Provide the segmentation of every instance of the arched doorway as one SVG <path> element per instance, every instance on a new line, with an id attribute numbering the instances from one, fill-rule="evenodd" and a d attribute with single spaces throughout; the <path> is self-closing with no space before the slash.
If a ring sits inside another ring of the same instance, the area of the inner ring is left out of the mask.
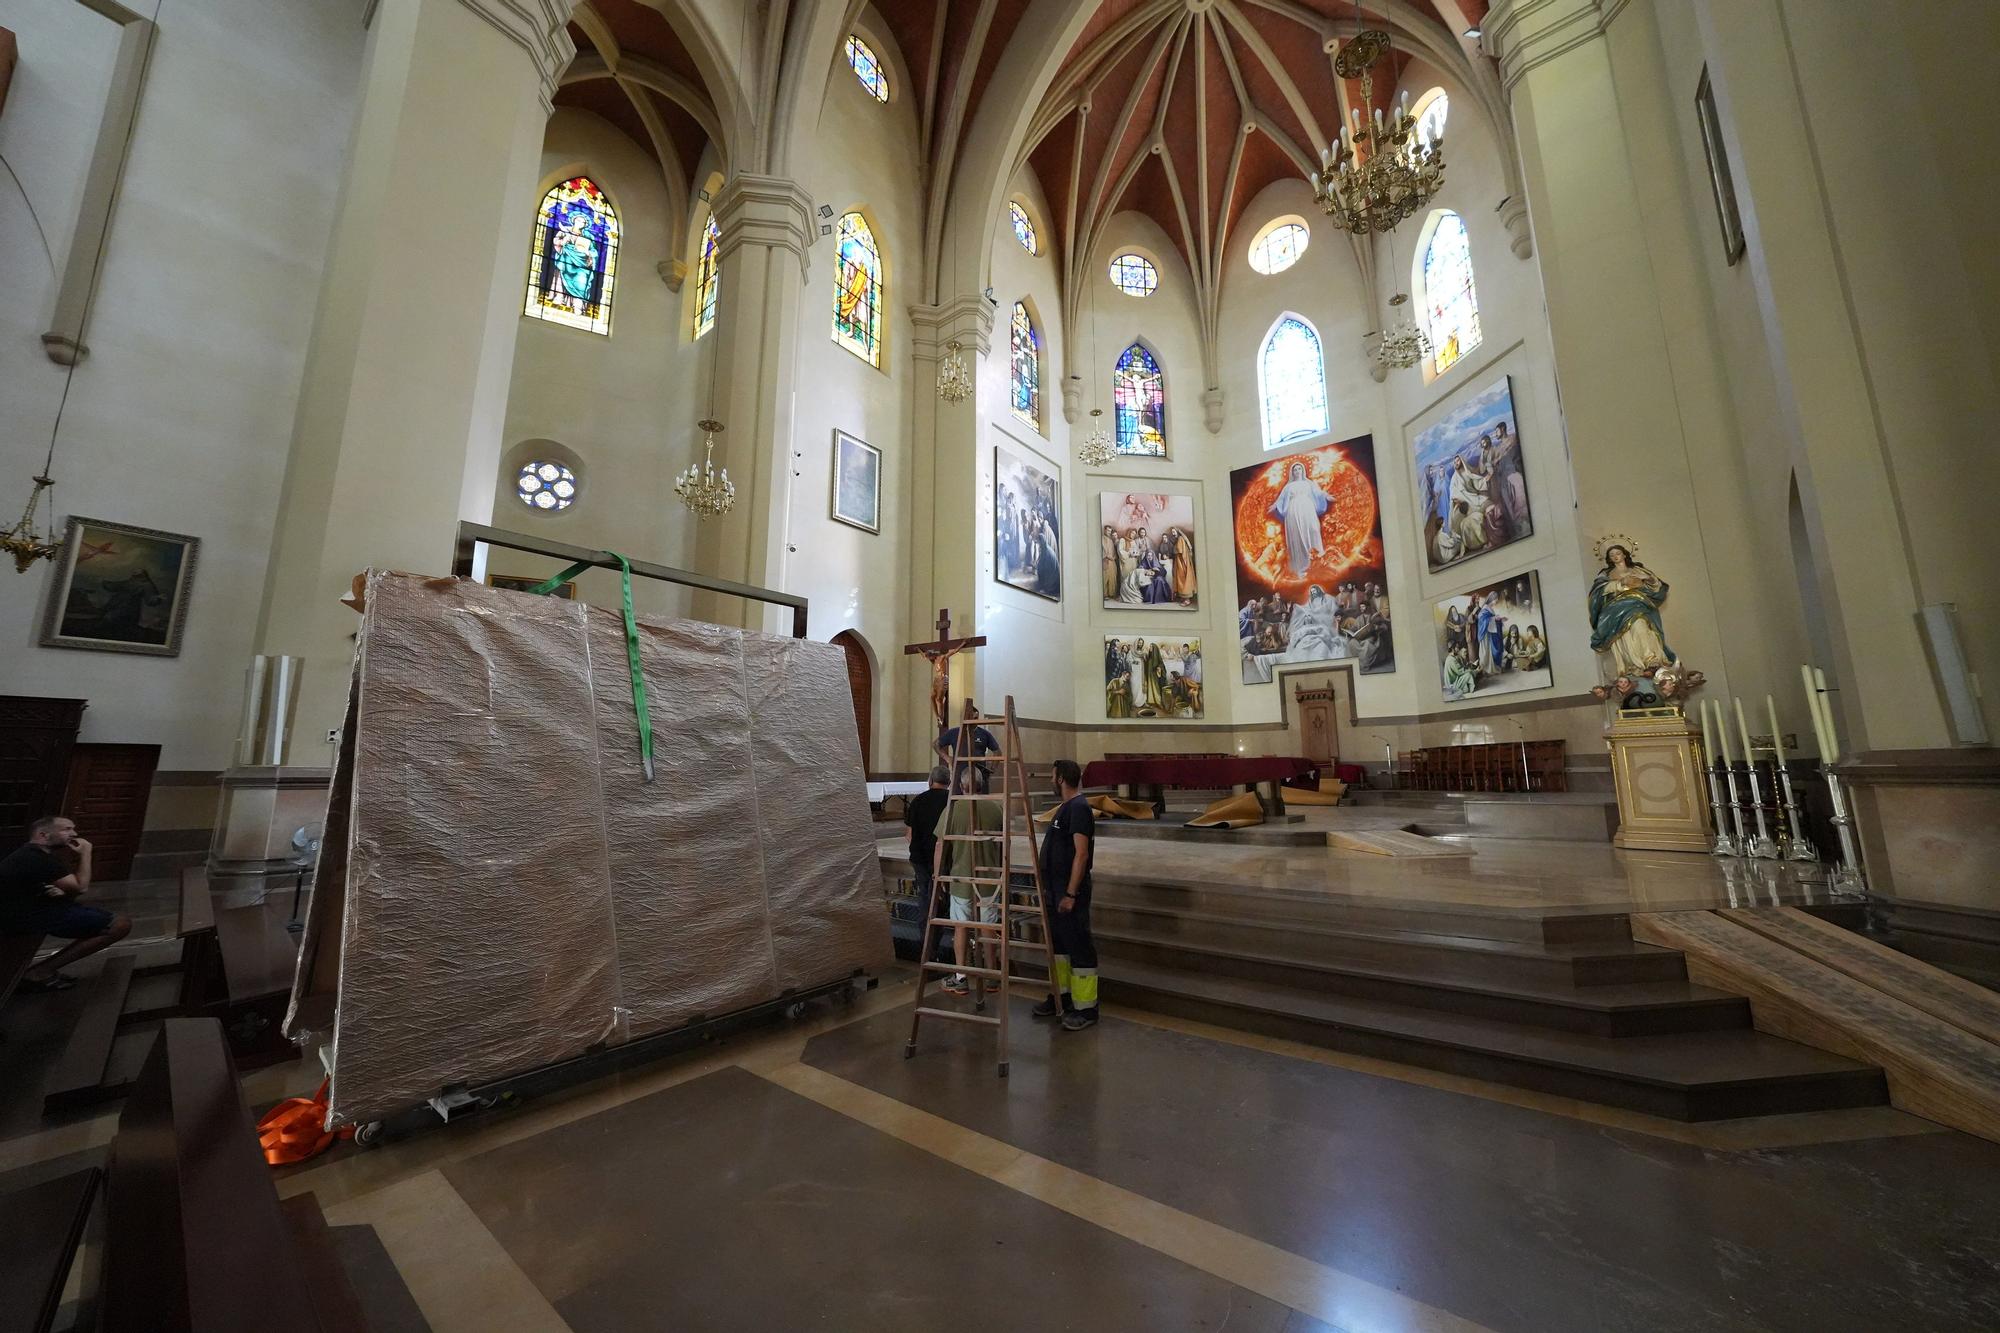
<path id="1" fill-rule="evenodd" d="M 843 630 L 830 641 L 842 649 L 846 658 L 847 671 L 864 772 L 872 771 L 870 738 L 872 733 L 872 669 L 869 652 L 864 640 L 852 630 Z"/>

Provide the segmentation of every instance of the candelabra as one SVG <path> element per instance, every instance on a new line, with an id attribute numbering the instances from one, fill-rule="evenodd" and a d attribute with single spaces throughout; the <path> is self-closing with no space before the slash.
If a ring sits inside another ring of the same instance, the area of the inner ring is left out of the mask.
<path id="1" fill-rule="evenodd" d="M 1841 860 L 1832 873 L 1829 881 L 1831 888 L 1864 894 L 1867 887 L 1861 858 L 1853 829 L 1853 821 L 1840 777 L 1829 767 L 1822 767 L 1828 785 L 1832 815 L 1830 821 L 1835 828 L 1840 846 Z"/>
<path id="2" fill-rule="evenodd" d="M 696 424 L 705 432 L 705 463 L 699 468 L 692 464 L 677 479 L 675 490 L 683 504 L 700 518 L 717 517 L 729 511 L 735 503 L 735 489 L 728 477 L 726 468 L 717 471 L 713 463 L 714 435 L 724 430 L 723 424 L 713 419 L 704 419 Z"/>
<path id="3" fill-rule="evenodd" d="M 1755 757 L 1746 751 L 1745 767 L 1748 771 L 1748 782 L 1757 831 L 1745 850 L 1746 855 L 1760 859 L 1778 859 L 1780 855 L 1778 843 L 1769 833 L 1759 775 Z"/>
<path id="4" fill-rule="evenodd" d="M 1750 856 L 1750 840 L 1745 830 L 1744 805 L 1740 798 L 1736 773 L 1733 765 L 1725 763 L 1724 767 L 1729 795 L 1729 804 L 1734 830 L 1734 850 L 1728 855 Z"/>
<path id="5" fill-rule="evenodd" d="M 1407 94 L 1386 116 L 1376 107 L 1370 120 L 1361 108 L 1373 105 L 1372 67 L 1390 52 L 1389 34 L 1369 28 L 1342 45 L 1334 63 L 1341 79 L 1361 79 L 1360 106 L 1353 109 L 1353 125 L 1343 125 L 1335 141 L 1323 150 L 1319 169 L 1308 174 L 1317 202 L 1338 227 L 1357 235 L 1388 232 L 1430 201 L 1441 184 L 1445 167 L 1441 135 L 1431 139 L 1419 134 L 1416 119 L 1409 115 Z"/>
<path id="6" fill-rule="evenodd" d="M 1728 773 L 1728 765 L 1718 757 L 1706 769 L 1706 773 L 1716 838 L 1711 853 L 1718 857 L 1737 857 L 1743 853 L 1739 839 L 1731 836 L 1724 815 L 1724 810 L 1732 807 L 1723 797 L 1723 774 Z"/>
<path id="7" fill-rule="evenodd" d="M 1076 459 L 1086 467 L 1102 467 L 1113 461 L 1117 456 L 1115 446 L 1109 432 L 1101 423 L 1103 409 L 1093 408 L 1090 413 L 1093 420 L 1093 428 L 1087 439 L 1077 446 Z"/>
<path id="8" fill-rule="evenodd" d="M 970 397 L 973 391 L 972 381 L 963 354 L 962 344 L 956 339 L 947 342 L 945 355 L 939 362 L 936 384 L 938 398 L 948 403 L 958 403 Z"/>
<path id="9" fill-rule="evenodd" d="M 1774 736 L 1773 758 L 1789 832 L 1784 845 L 1784 856 L 1787 860 L 1817 863 L 1820 854 L 1804 832 L 1801 808 L 1797 800 L 1791 772 L 1780 750 L 1775 748 L 1778 738 Z"/>

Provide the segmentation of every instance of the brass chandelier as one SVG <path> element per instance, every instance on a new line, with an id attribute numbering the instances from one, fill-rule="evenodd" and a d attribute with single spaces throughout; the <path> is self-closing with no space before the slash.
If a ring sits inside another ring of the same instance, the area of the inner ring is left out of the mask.
<path id="1" fill-rule="evenodd" d="M 1426 332 L 1420 328 L 1406 315 L 1398 321 L 1392 312 L 1408 303 L 1407 294 L 1397 293 L 1391 300 L 1392 320 L 1380 333 L 1372 355 L 1377 364 L 1389 369 L 1407 369 L 1415 366 L 1430 356 L 1433 346 Z"/>
<path id="2" fill-rule="evenodd" d="M 12 556 L 18 573 L 26 573 L 38 560 L 54 558 L 61 548 L 61 542 L 53 527 L 54 507 L 51 499 L 50 526 L 45 530 L 37 523 L 36 514 L 45 490 L 52 490 L 54 484 L 46 464 L 44 471 L 33 478 L 34 484 L 26 507 L 19 521 L 0 535 L 0 550 Z"/>
<path id="3" fill-rule="evenodd" d="M 940 361 L 937 374 L 936 391 L 939 398 L 946 403 L 959 403 L 970 397 L 974 390 L 960 340 L 954 339 L 947 343 L 945 356 Z"/>
<path id="4" fill-rule="evenodd" d="M 735 504 L 735 488 L 728 478 L 726 467 L 718 472 L 713 463 L 714 436 L 725 428 L 721 422 L 711 418 L 700 421 L 697 427 L 705 432 L 705 464 L 698 468 L 692 463 L 679 477 L 674 488 L 684 506 L 701 518 L 717 517 L 728 512 Z"/>
<path id="5" fill-rule="evenodd" d="M 1093 419 L 1093 428 L 1090 434 L 1076 449 L 1076 459 L 1086 467 L 1102 467 L 1112 462 L 1117 456 L 1115 445 L 1108 430 L 1102 423 L 1103 409 L 1093 408 L 1090 414 Z"/>
<path id="6" fill-rule="evenodd" d="M 1409 115 L 1407 91 L 1388 113 L 1373 108 L 1373 68 L 1391 50 L 1388 33 L 1371 28 L 1359 32 L 1339 49 L 1334 71 L 1343 79 L 1360 78 L 1362 107 L 1352 110 L 1352 125 L 1343 125 L 1337 138 L 1322 152 L 1321 169 L 1309 174 L 1317 202 L 1337 226 L 1352 234 L 1387 233 L 1430 201 L 1442 183 L 1445 165 L 1442 153 L 1442 135 L 1427 139 L 1418 134 L 1417 121 Z"/>

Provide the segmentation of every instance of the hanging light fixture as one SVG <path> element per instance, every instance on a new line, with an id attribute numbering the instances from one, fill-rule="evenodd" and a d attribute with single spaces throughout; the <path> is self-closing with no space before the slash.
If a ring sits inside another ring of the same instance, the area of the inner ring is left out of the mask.
<path id="1" fill-rule="evenodd" d="M 36 515 L 45 490 L 52 492 L 53 481 L 45 464 L 44 471 L 34 477 L 31 495 L 19 521 L 0 535 L 0 548 L 12 556 L 18 573 L 26 573 L 38 560 L 53 559 L 62 546 L 54 528 L 54 502 L 50 502 L 49 526 L 45 529 L 37 523 Z"/>
<path id="2" fill-rule="evenodd" d="M 947 342 L 945 355 L 940 361 L 937 374 L 936 393 L 942 401 L 955 404 L 964 401 L 972 395 L 973 386 L 960 341 L 954 339 Z"/>
<path id="3" fill-rule="evenodd" d="M 1409 115 L 1407 90 L 1387 114 L 1373 106 L 1373 68 L 1391 51 L 1390 34 L 1376 29 L 1363 29 L 1342 46 L 1335 59 L 1335 72 L 1343 79 L 1360 78 L 1362 106 L 1353 110 L 1351 124 L 1343 124 L 1333 143 L 1323 150 L 1320 170 L 1309 173 L 1316 200 L 1338 227 L 1357 235 L 1388 232 L 1434 198 L 1443 178 L 1442 133 L 1431 139 L 1419 134 L 1417 121 Z"/>
<path id="4" fill-rule="evenodd" d="M 1397 320 L 1393 310 L 1408 304 L 1407 294 L 1397 293 L 1389 303 L 1392 308 L 1391 321 L 1380 333 L 1372 355 L 1378 364 L 1391 369 L 1407 369 L 1415 366 L 1431 355 L 1432 345 L 1428 336 L 1407 314 Z"/>
<path id="5" fill-rule="evenodd" d="M 1102 423 L 1103 409 L 1093 408 L 1090 413 L 1094 423 L 1091 433 L 1076 449 L 1076 458 L 1087 467 L 1102 467 L 1112 462 L 1118 455 L 1111 435 L 1107 427 Z"/>
<path id="6" fill-rule="evenodd" d="M 725 429 L 722 422 L 709 418 L 696 423 L 705 434 L 705 463 L 699 468 L 692 464 L 679 476 L 674 489 L 684 505 L 699 518 L 717 517 L 731 510 L 735 502 L 735 489 L 727 475 L 726 467 L 718 472 L 713 463 L 714 436 Z"/>

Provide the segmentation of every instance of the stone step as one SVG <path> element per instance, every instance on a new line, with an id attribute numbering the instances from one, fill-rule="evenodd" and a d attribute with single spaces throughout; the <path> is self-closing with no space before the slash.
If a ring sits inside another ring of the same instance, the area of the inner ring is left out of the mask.
<path id="1" fill-rule="evenodd" d="M 111 1051 L 116 1040 L 135 961 L 131 954 L 111 954 L 93 977 L 79 978 L 80 984 L 89 988 L 61 1056 L 44 1081 L 43 1098 L 45 1113 L 86 1105 L 110 1095 L 103 1086 Z"/>
<path id="2" fill-rule="evenodd" d="M 1607 1037 L 1526 1027 L 1493 1019 L 1453 1014 L 1121 960 L 1107 960 L 1100 969 L 1106 1001 L 1356 1054 L 1688 1122 L 1886 1104 L 1888 1091 L 1880 1070 L 1755 1031 L 1731 1030 L 1628 1037 Z"/>
<path id="3" fill-rule="evenodd" d="M 1495 979 L 1487 975 L 1476 956 L 1427 962 L 1415 967 L 1380 963 L 1332 962 L 1299 957 L 1296 951 L 1269 952 L 1219 946 L 1207 939 L 1115 928 L 1094 921 L 1093 932 L 1104 958 L 1285 986 L 1319 994 L 1347 996 L 1562 1031 L 1619 1037 L 1749 1028 L 1751 1017 L 1747 1000 L 1677 979 L 1588 985 L 1538 978 Z"/>

